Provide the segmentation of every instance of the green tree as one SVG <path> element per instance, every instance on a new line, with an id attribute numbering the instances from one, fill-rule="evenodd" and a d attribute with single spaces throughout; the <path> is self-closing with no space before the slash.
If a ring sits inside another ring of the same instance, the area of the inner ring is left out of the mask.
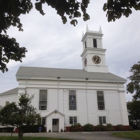
<path id="1" fill-rule="evenodd" d="M 134 97 L 133 95 L 134 100 L 140 99 L 140 60 L 138 63 L 133 65 L 130 70 L 131 74 L 128 78 L 130 81 L 127 85 L 127 86 L 126 89 L 127 87 L 127 92 L 131 93 L 132 95 L 134 92 Z"/>
<path id="2" fill-rule="evenodd" d="M 22 24 L 20 20 L 20 15 L 29 13 L 33 7 L 34 0 L 1 0 L 0 3 L 0 69 L 3 73 L 4 72 L 8 71 L 7 64 L 11 60 L 19 61 L 22 62 L 22 58 L 24 58 L 27 51 L 25 47 L 21 47 L 15 38 L 11 38 L 7 35 L 7 31 L 9 27 L 13 26 L 18 28 L 20 30 L 18 31 L 23 31 Z M 44 4 L 47 4 L 56 10 L 58 15 L 61 17 L 62 21 L 65 24 L 67 22 L 67 18 L 69 18 L 72 25 L 76 25 L 78 23 L 77 22 L 76 18 L 81 17 L 81 12 L 83 15 L 83 20 L 85 21 L 89 19 L 89 15 L 86 13 L 86 9 L 88 5 L 89 1 L 90 0 L 82 0 L 82 2 L 78 2 L 77 0 L 36 0 L 35 6 L 36 10 L 37 10 L 43 15 L 45 14 L 42 8 L 43 3 Z"/>
<path id="3" fill-rule="evenodd" d="M 22 24 L 20 20 L 20 15 L 29 13 L 33 7 L 34 0 L 0 0 L 0 69 L 3 73 L 4 72 L 8 71 L 7 64 L 11 60 L 19 61 L 22 62 L 22 58 L 24 58 L 27 51 L 25 47 L 21 47 L 15 38 L 10 38 L 7 34 L 7 30 L 12 26 L 16 27 L 20 30 L 18 31 L 23 31 Z M 75 26 L 78 22 L 77 23 L 77 18 L 79 18 L 82 16 L 84 21 L 85 21 L 91 18 L 90 17 L 86 11 L 88 6 L 91 0 L 41 0 L 36 0 L 35 5 L 36 10 L 40 12 L 43 16 L 45 14 L 42 8 L 42 4 L 46 4 L 50 6 L 56 10 L 58 15 L 61 17 L 63 23 L 65 24 L 67 21 L 67 19 L 69 19 L 71 24 Z M 105 3 L 103 7 L 104 11 L 108 11 L 107 12 L 108 21 L 114 21 L 118 18 L 119 18 L 123 15 L 127 17 L 132 13 L 132 7 L 136 10 L 140 10 L 140 0 L 109 0 Z"/>
<path id="4" fill-rule="evenodd" d="M 103 10 L 107 12 L 106 16 L 107 16 L 109 22 L 111 21 L 115 21 L 117 19 L 121 18 L 121 16 L 125 15 L 123 16 L 127 17 L 132 13 L 132 9 L 139 10 L 140 10 L 140 0 L 106 0 L 108 1 L 104 4 L 103 9 Z"/>
<path id="5" fill-rule="evenodd" d="M 19 102 L 17 104 L 13 102 L 9 104 L 2 108 L 2 110 L 0 112 L 0 121 L 1 123 L 6 125 L 6 124 L 18 127 L 19 131 L 18 132 L 18 139 L 21 140 L 22 140 L 24 129 L 23 131 L 23 126 L 26 125 L 35 124 L 33 123 L 37 122 L 35 121 L 40 119 L 40 116 L 37 112 L 36 114 L 36 109 L 31 105 L 31 101 L 33 97 L 34 96 L 30 97 L 29 96 L 25 91 L 25 93 L 20 95 Z"/>
<path id="6" fill-rule="evenodd" d="M 130 125 L 134 125 L 134 123 L 136 123 L 136 127 L 137 129 L 139 124 L 140 126 L 140 101 L 134 101 L 136 100 L 129 102 L 127 102 L 127 107 L 129 115 L 128 114 L 129 118 Z"/>

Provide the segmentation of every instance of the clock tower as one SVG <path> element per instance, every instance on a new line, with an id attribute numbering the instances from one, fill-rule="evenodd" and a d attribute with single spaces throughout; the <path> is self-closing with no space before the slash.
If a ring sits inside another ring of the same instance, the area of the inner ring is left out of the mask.
<path id="1" fill-rule="evenodd" d="M 88 29 L 88 27 L 87 25 L 86 33 L 82 35 L 83 51 L 83 53 L 81 54 L 83 65 L 83 69 L 88 72 L 97 72 L 108 73 L 108 67 L 106 66 L 105 59 L 105 53 L 106 49 L 103 49 L 102 40 L 102 36 L 103 36 L 102 32 L 101 27 L 100 27 L 99 31 L 92 31 Z"/>

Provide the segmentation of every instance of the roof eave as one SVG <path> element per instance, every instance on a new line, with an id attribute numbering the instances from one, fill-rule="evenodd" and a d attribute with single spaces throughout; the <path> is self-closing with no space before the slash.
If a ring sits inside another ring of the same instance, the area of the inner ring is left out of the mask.
<path id="1" fill-rule="evenodd" d="M 87 81 L 86 78 L 61 78 L 61 76 L 59 80 L 58 77 L 33 77 L 29 76 L 31 77 L 23 76 L 17 76 L 17 80 L 19 81 L 20 80 L 48 80 L 59 81 L 57 80 L 62 81 Z M 90 79 L 88 77 L 88 81 L 93 82 L 91 81 L 96 82 L 106 82 L 121 83 L 125 83 L 126 82 L 125 78 L 124 80 L 104 80 Z"/>
<path id="2" fill-rule="evenodd" d="M 0 93 L 0 97 L 3 96 L 16 94 L 18 93 L 6 93 L 8 94 L 3 94 L 1 95 Z"/>

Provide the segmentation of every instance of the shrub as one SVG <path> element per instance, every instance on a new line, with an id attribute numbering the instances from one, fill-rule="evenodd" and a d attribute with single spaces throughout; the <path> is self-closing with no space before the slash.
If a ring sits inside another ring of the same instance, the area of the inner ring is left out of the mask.
<path id="1" fill-rule="evenodd" d="M 130 130 L 133 131 L 134 130 L 132 126 L 130 126 Z"/>
<path id="2" fill-rule="evenodd" d="M 2 127 L 1 129 L 0 127 L 0 132 L 13 132 L 14 128 L 15 127 Z"/>
<path id="3" fill-rule="evenodd" d="M 93 131 L 94 130 L 94 126 L 93 125 L 88 123 L 89 124 L 85 124 L 83 127 L 84 131 Z"/>
<path id="4" fill-rule="evenodd" d="M 125 130 L 124 129 L 123 125 L 122 124 L 118 124 L 116 127 L 116 130 L 121 131 Z"/>
<path id="5" fill-rule="evenodd" d="M 106 126 L 104 126 L 101 124 L 100 124 L 96 126 L 96 130 L 99 131 L 105 131 L 106 130 Z"/>
<path id="6" fill-rule="evenodd" d="M 114 129 L 113 125 L 109 123 L 109 124 L 106 125 L 106 130 L 109 131 L 113 131 Z"/>
<path id="7" fill-rule="evenodd" d="M 135 122 L 129 122 L 130 126 L 135 130 L 140 128 L 137 127 L 139 126 L 133 123 Z"/>
<path id="8" fill-rule="evenodd" d="M 45 132 L 45 129 L 43 125 L 25 125 L 27 126 L 23 126 L 24 133 L 25 132 L 39 132 L 39 127 L 43 128 L 42 129 L 41 132 Z"/>
<path id="9" fill-rule="evenodd" d="M 80 123 L 76 123 L 78 124 L 71 125 L 70 130 L 71 131 L 82 131 L 83 129 Z"/>

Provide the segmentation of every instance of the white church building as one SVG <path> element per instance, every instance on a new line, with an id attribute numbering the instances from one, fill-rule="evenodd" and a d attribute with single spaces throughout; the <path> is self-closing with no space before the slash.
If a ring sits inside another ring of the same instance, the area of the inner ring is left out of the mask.
<path id="1" fill-rule="evenodd" d="M 14 89 L 4 92 L 0 94 L 0 105 L 4 106 L 9 103 L 18 101 L 18 94 L 23 93 L 27 90 L 28 94 L 34 95 L 32 102 L 32 104 L 37 110 L 40 114 L 42 118 L 42 122 L 45 126 L 47 131 L 51 130 L 52 132 L 56 131 L 60 132 L 62 128 L 63 129 L 68 130 L 72 124 L 79 123 L 82 125 L 89 123 L 95 126 L 99 124 L 104 124 L 110 123 L 113 125 L 121 124 L 127 127 L 129 126 L 128 119 L 125 96 L 124 86 L 123 86 L 126 80 L 120 77 L 109 72 L 108 67 L 105 60 L 105 53 L 106 49 L 103 48 L 102 41 L 102 37 L 103 35 L 101 29 L 98 31 L 90 31 L 87 27 L 86 33 L 82 37 L 83 51 L 81 55 L 83 67 L 83 69 L 64 69 L 56 68 L 34 67 L 19 67 L 19 68 L 16 74 L 16 78 L 18 83 L 18 87 Z"/>

